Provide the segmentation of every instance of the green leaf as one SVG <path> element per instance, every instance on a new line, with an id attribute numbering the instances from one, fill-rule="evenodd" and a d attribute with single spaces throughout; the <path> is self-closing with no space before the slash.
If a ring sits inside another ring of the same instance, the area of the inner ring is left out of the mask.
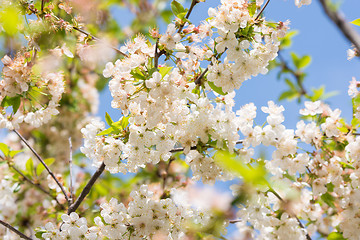
<path id="1" fill-rule="evenodd" d="M 36 238 L 43 239 L 42 236 L 42 234 L 48 232 L 46 230 L 42 229 L 36 229 L 35 228 L 36 232 L 35 234 Z"/>
<path id="2" fill-rule="evenodd" d="M 281 94 L 278 99 L 280 101 L 285 100 L 283 99 L 292 100 L 295 98 L 300 96 L 300 95 L 297 91 L 289 90 L 290 91 L 286 91 Z"/>
<path id="3" fill-rule="evenodd" d="M 0 149 L 6 157 L 7 156 L 8 156 L 10 151 L 9 147 L 4 143 L 0 143 Z"/>
<path id="4" fill-rule="evenodd" d="M 179 16 L 177 15 L 186 11 L 185 10 L 183 6 L 178 2 L 174 0 L 173 0 L 171 4 L 171 8 L 175 16 Z"/>
<path id="5" fill-rule="evenodd" d="M 163 66 L 165 67 L 159 67 L 159 72 L 161 75 L 163 77 L 169 73 L 172 69 L 174 67 L 169 67 Z"/>
<path id="6" fill-rule="evenodd" d="M 296 53 L 292 52 L 291 53 L 290 52 L 293 63 L 296 68 L 300 68 L 298 66 L 299 62 L 299 58 Z"/>
<path id="7" fill-rule="evenodd" d="M 124 115 L 121 119 L 121 125 L 122 129 L 124 129 L 128 126 L 129 122 L 129 120 L 130 116 L 126 116 L 125 118 Z"/>
<path id="8" fill-rule="evenodd" d="M 331 233 L 327 236 L 327 240 L 347 240 L 343 237 L 342 233 L 337 232 L 333 232 Z"/>
<path id="9" fill-rule="evenodd" d="M 106 111 L 105 119 L 108 125 L 111 126 L 112 126 L 113 122 L 113 121 L 108 113 Z"/>
<path id="10" fill-rule="evenodd" d="M 321 195 L 321 199 L 328 205 L 331 207 L 335 208 L 334 202 L 335 198 L 330 194 L 327 191 L 326 193 Z"/>
<path id="11" fill-rule="evenodd" d="M 231 154 L 228 152 L 222 151 L 218 151 L 214 156 L 214 161 L 220 166 L 230 172 L 231 172 L 239 177 L 242 177 L 245 182 L 255 185 L 261 185 L 266 186 L 264 185 L 269 185 L 265 177 L 266 177 L 267 173 L 263 165 L 259 165 L 254 167 L 250 166 L 247 165 L 242 162 L 241 159 L 236 159 L 236 155 L 235 154 Z"/>
<path id="12" fill-rule="evenodd" d="M 6 96 L 1 103 L 1 106 L 5 108 L 10 106 L 14 109 L 13 110 L 14 115 L 17 111 L 21 103 L 21 98 L 20 96 L 10 97 Z"/>
<path id="13" fill-rule="evenodd" d="M 360 26 L 360 18 L 356 19 L 349 23 L 351 23 L 355 25 Z"/>
<path id="14" fill-rule="evenodd" d="M 23 150 L 13 150 L 15 151 L 10 151 L 9 156 L 12 157 L 13 157 L 17 154 L 23 152 Z"/>
<path id="15" fill-rule="evenodd" d="M 39 176 L 45 169 L 45 167 L 41 164 L 39 164 L 36 169 L 36 174 Z M 44 160 L 45 164 L 49 167 L 50 166 L 55 162 L 55 158 L 48 158 Z"/>
<path id="16" fill-rule="evenodd" d="M 318 89 L 312 89 L 313 91 L 313 96 L 312 96 L 309 98 L 313 101 L 316 101 L 322 98 L 325 91 L 325 87 L 323 86 L 322 86 Z"/>
<path id="17" fill-rule="evenodd" d="M 114 132 L 116 130 L 112 127 L 109 128 L 104 130 L 97 134 L 97 136 L 109 135 L 110 134 Z"/>
<path id="18" fill-rule="evenodd" d="M 291 90 L 297 92 L 298 91 L 294 83 L 292 82 L 287 78 L 285 79 L 285 83 L 289 86 Z"/>
<path id="19" fill-rule="evenodd" d="M 27 161 L 25 167 L 26 165 L 26 170 L 29 175 L 32 176 L 34 175 L 34 166 L 32 158 L 29 158 Z"/>
<path id="20" fill-rule="evenodd" d="M 224 93 L 221 87 L 217 87 L 213 82 L 209 81 L 208 82 L 208 83 L 212 90 L 217 93 L 221 95 L 225 95 L 228 93 Z"/>
<path id="21" fill-rule="evenodd" d="M 249 4 L 248 7 L 247 6 L 250 16 L 254 16 L 255 13 L 257 9 L 257 6 L 255 2 L 253 2 Z"/>
<path id="22" fill-rule="evenodd" d="M 8 5 L 0 10 L 0 22 L 2 27 L 7 34 L 11 36 L 17 34 L 22 23 L 22 20 L 20 12 L 18 8 L 17 8 L 14 3 L 13 5 Z"/>
<path id="23" fill-rule="evenodd" d="M 165 10 L 161 12 L 160 15 L 164 21 L 164 22 L 168 24 L 171 23 L 172 17 L 173 17 L 173 13 L 169 10 Z"/>
<path id="24" fill-rule="evenodd" d="M 306 68 L 311 62 L 311 57 L 308 55 L 303 56 L 300 60 L 299 58 L 298 67 L 300 69 Z"/>

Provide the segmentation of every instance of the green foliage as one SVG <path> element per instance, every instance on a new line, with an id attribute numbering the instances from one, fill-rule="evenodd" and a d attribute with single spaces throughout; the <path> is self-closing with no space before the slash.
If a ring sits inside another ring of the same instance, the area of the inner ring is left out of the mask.
<path id="1" fill-rule="evenodd" d="M 307 67 L 311 62 L 311 57 L 309 55 L 305 55 L 301 57 L 299 57 L 296 53 L 292 52 L 291 51 L 291 55 L 294 66 L 298 69 L 303 69 Z"/>
<path id="2" fill-rule="evenodd" d="M 36 175 L 39 176 L 45 169 L 45 168 L 42 164 L 38 164 L 36 168 Z M 46 158 L 48 159 L 44 159 L 45 164 L 49 167 L 50 166 L 55 162 L 55 158 Z"/>
<path id="3" fill-rule="evenodd" d="M 343 237 L 342 233 L 338 232 L 334 232 L 330 233 L 327 237 L 327 240 L 345 240 L 347 239 Z"/>
<path id="4" fill-rule="evenodd" d="M 15 4 L 11 4 L 13 5 L 7 5 L 1 8 L 0 6 L 0 23 L 5 32 L 9 35 L 12 36 L 16 35 L 19 31 L 22 25 L 22 18 L 21 14 L 19 10 Z"/>
<path id="5" fill-rule="evenodd" d="M 296 30 L 292 30 L 290 31 L 286 34 L 284 38 L 281 39 L 280 49 L 282 49 L 286 48 L 291 47 L 292 42 L 292 38 L 298 34 L 298 31 Z"/>
<path id="6" fill-rule="evenodd" d="M 351 23 L 355 25 L 360 26 L 360 18 L 353 20 Z"/>
<path id="7" fill-rule="evenodd" d="M 235 156 L 237 155 L 224 151 L 217 151 L 214 156 L 214 161 L 220 166 L 230 172 L 243 179 L 245 183 L 251 184 L 255 186 L 269 186 L 268 182 L 266 179 L 267 172 L 262 164 L 260 164 L 254 167 L 250 165 L 247 165 Z"/>
<path id="8" fill-rule="evenodd" d="M 5 96 L 1 103 L 1 107 L 5 107 L 4 108 L 8 107 L 12 107 L 13 113 L 15 114 L 19 108 L 21 103 L 21 96 L 17 95 L 18 96 L 11 97 Z"/>
<path id="9" fill-rule="evenodd" d="M 210 86 L 213 91 L 221 95 L 225 95 L 228 93 L 224 93 L 221 87 L 217 87 L 213 82 L 209 81 L 207 82 L 209 86 Z"/>

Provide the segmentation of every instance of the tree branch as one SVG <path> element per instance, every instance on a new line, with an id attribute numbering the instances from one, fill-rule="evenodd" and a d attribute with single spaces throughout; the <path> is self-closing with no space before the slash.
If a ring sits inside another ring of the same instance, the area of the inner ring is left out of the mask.
<path id="1" fill-rule="evenodd" d="M 33 153 L 45 168 L 50 175 L 55 181 L 60 188 L 70 206 L 70 202 L 65 190 L 63 186 L 58 180 L 54 174 L 49 168 L 41 157 L 35 150 L 36 149 L 32 148 L 25 138 L 18 132 L 15 130 L 13 130 L 18 136 L 25 144 Z"/>
<path id="2" fill-rule="evenodd" d="M 346 20 L 341 12 L 338 12 L 331 9 L 329 5 L 329 1 L 327 0 L 319 0 L 320 3 L 324 11 L 329 18 L 336 24 L 339 29 L 348 40 L 354 45 L 358 52 L 360 52 L 360 36 L 358 32 L 353 29 L 350 23 Z"/>
<path id="3" fill-rule="evenodd" d="M 88 194 L 93 186 L 104 170 L 105 168 L 105 166 L 104 161 L 101 165 L 93 175 L 82 191 L 80 195 L 76 201 L 68 208 L 68 212 L 67 213 L 69 214 L 77 210 L 77 209 Z"/>
<path id="4" fill-rule="evenodd" d="M 261 15 L 267 6 L 269 4 L 270 0 L 267 0 L 267 1 L 256 17 L 254 21 L 257 21 L 258 19 Z"/>
<path id="5" fill-rule="evenodd" d="M 70 196 L 70 203 L 72 204 L 74 200 L 73 190 L 73 186 L 72 181 L 73 181 L 72 166 L 72 151 L 73 153 L 72 144 L 71 137 L 69 137 L 69 146 L 70 150 L 69 159 L 69 170 L 70 174 L 69 172 L 70 182 L 69 186 Z"/>
<path id="6" fill-rule="evenodd" d="M 290 67 L 280 53 L 279 51 L 278 53 L 278 57 L 280 61 L 282 68 L 286 70 L 294 76 L 298 85 L 300 88 L 300 95 L 302 96 L 307 94 L 307 92 L 305 88 L 301 79 L 301 72 L 296 71 Z"/>
<path id="7" fill-rule="evenodd" d="M 98 38 L 83 30 L 78 28 L 78 27 L 73 26 L 72 28 L 77 31 L 82 33 L 89 37 L 90 37 L 95 40 L 98 41 L 102 41 L 102 40 Z M 108 46 L 120 54 L 125 57 L 129 57 L 129 56 L 121 51 L 117 48 L 113 46 L 109 45 Z"/>
<path id="8" fill-rule="evenodd" d="M 187 19 L 188 19 L 194 7 L 198 2 L 199 4 L 199 0 L 192 0 L 191 5 L 185 17 Z M 182 30 L 185 24 L 184 22 L 180 27 L 178 31 L 179 34 Z"/>
<path id="9" fill-rule="evenodd" d="M 0 220 L 0 224 L 4 226 L 10 230 L 15 233 L 21 238 L 28 240 L 32 240 L 33 239 L 29 237 L 24 234 L 12 226 L 8 223 L 4 222 L 5 221 Z"/>

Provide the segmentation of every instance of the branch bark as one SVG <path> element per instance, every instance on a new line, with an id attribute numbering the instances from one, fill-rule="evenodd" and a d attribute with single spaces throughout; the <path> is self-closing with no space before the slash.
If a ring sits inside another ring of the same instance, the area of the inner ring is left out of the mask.
<path id="1" fill-rule="evenodd" d="M 101 165 L 93 175 L 82 191 L 80 195 L 76 201 L 68 208 L 68 214 L 75 212 L 90 191 L 92 187 L 105 169 L 105 165 L 103 162 Z"/>
<path id="2" fill-rule="evenodd" d="M 10 230 L 15 233 L 21 238 L 28 240 L 32 240 L 33 239 L 27 236 L 26 235 L 15 228 L 8 223 L 1 220 L 0 219 L 0 224 L 4 226 Z"/>
<path id="3" fill-rule="evenodd" d="M 350 23 L 346 20 L 341 12 L 336 11 L 332 10 L 329 6 L 329 1 L 327 0 L 319 0 L 320 3 L 324 11 L 329 18 L 336 24 L 339 29 L 348 40 L 354 45 L 358 52 L 360 52 L 360 36 L 358 32 L 353 29 Z"/>

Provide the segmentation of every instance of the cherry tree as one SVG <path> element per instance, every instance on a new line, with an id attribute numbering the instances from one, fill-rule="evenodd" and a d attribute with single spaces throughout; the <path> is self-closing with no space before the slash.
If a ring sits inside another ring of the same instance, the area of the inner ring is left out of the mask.
<path id="1" fill-rule="evenodd" d="M 8 130 L 0 145 L 0 225 L 0 236 L 4 239 L 305 239 L 357 239 L 360 231 L 360 181 L 360 138 L 357 132 L 360 122 L 360 82 L 354 78 L 350 81 L 348 95 L 352 101 L 353 117 L 349 123 L 341 116 L 341 110 L 332 108 L 324 100 L 325 94 L 320 90 L 307 91 L 304 86 L 305 70 L 312 58 L 292 53 L 290 64 L 279 53 L 289 46 L 294 32 L 289 29 L 289 19 L 273 23 L 265 18 L 265 10 L 271 0 L 222 0 L 218 6 L 207 9 L 208 17 L 199 23 L 192 23 L 188 18 L 204 4 L 199 0 L 182 3 L 175 1 L 121 1 L 120 6 L 129 9 L 135 17 L 129 28 L 122 29 L 112 17 L 109 8 L 118 7 L 116 1 L 52 1 L 2 0 L 0 18 L 3 66 L 0 84 L 0 127 Z M 295 130 L 284 126 L 284 107 L 270 100 L 265 107 L 250 102 L 235 110 L 235 93 L 248 80 L 277 70 L 290 88 L 279 96 L 280 100 L 298 99 L 303 106 Z M 359 19 L 349 23 L 328 1 L 319 0 L 325 12 L 354 46 L 348 50 L 349 59 L 360 56 L 360 37 L 352 26 L 360 24 Z M 110 105 L 119 115 L 105 114 L 104 121 L 96 115 L 99 105 L 99 93 L 108 87 L 112 98 Z M 217 192 L 214 184 L 221 181 L 234 183 L 230 188 L 231 194 Z M 311 4 L 311 0 L 294 0 L 297 7 Z M 270 154 L 260 157 L 256 154 L 265 145 Z M 257 120 L 259 111 L 267 115 L 265 123 Z M 166 30 L 161 32 L 157 26 L 166 23 Z"/>

